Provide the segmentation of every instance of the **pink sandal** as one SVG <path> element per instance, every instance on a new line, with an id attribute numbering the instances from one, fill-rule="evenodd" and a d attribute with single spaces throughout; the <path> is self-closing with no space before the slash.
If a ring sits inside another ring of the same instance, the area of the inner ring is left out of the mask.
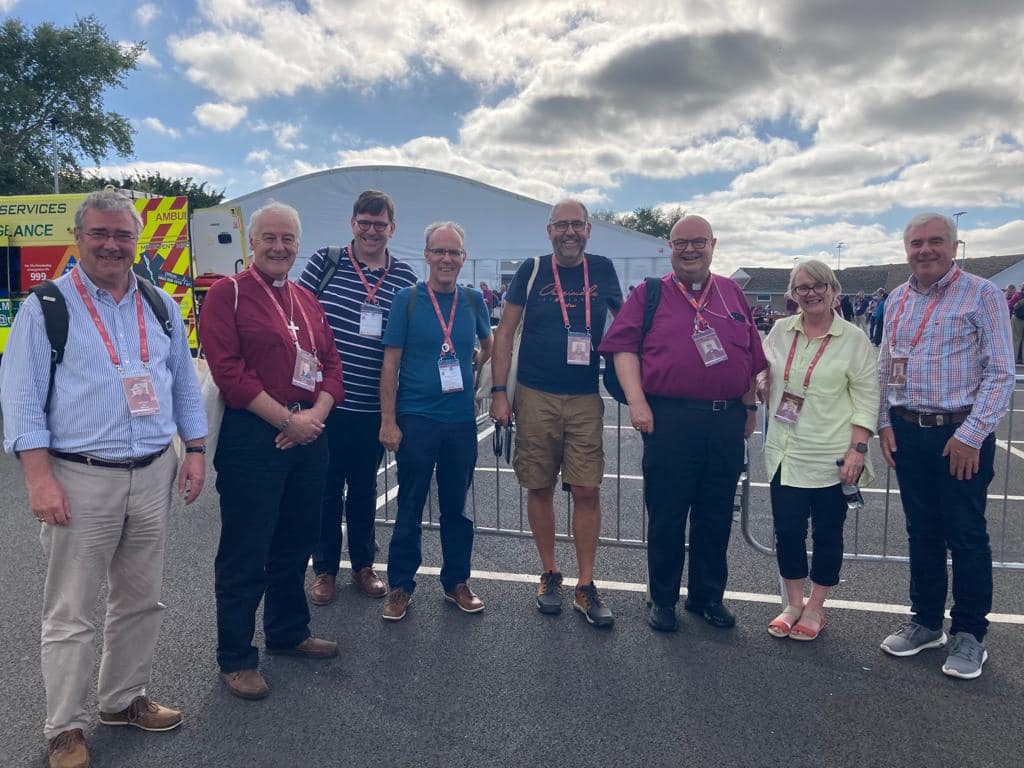
<path id="1" fill-rule="evenodd" d="M 790 636 L 791 631 L 802 615 L 802 608 L 797 606 L 787 605 L 785 609 L 774 619 L 770 623 L 767 629 L 768 633 L 774 637 L 783 638 Z"/>
<path id="2" fill-rule="evenodd" d="M 790 639 L 805 641 L 810 641 L 816 639 L 825 626 L 825 619 L 823 611 L 805 608 L 801 617 L 801 621 L 793 626 L 789 634 Z M 803 616 L 813 621 L 817 620 L 817 629 L 813 629 L 803 623 Z"/>

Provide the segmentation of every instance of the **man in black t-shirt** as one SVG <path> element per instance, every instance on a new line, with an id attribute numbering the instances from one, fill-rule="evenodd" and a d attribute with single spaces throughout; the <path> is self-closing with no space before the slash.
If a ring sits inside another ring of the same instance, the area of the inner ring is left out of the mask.
<path id="1" fill-rule="evenodd" d="M 553 253 L 523 262 L 505 295 L 505 306 L 495 334 L 491 417 L 500 424 L 507 424 L 514 409 L 517 428 L 514 467 L 519 483 L 528 490 L 528 517 L 543 567 L 536 603 L 541 613 L 556 614 L 562 610 L 562 577 L 555 560 L 555 532 L 553 496 L 558 474 L 571 490 L 574 508 L 573 529 L 579 572 L 573 605 L 594 626 L 610 626 L 615 620 L 593 584 L 593 569 L 600 527 L 599 491 L 604 469 L 603 440 L 603 404 L 598 389 L 598 352 L 608 311 L 617 312 L 622 303 L 621 288 L 611 260 L 584 251 L 591 229 L 585 205 L 570 199 L 553 206 L 547 227 Z M 509 402 L 506 391 L 515 331 L 522 320 L 523 326 L 513 404 Z"/>

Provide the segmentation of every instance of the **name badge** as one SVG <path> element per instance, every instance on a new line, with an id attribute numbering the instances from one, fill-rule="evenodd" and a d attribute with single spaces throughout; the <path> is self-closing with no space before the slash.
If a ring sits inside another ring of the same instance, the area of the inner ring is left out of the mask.
<path id="1" fill-rule="evenodd" d="M 313 354 L 302 349 L 298 348 L 296 352 L 296 360 L 293 375 L 292 384 L 298 387 L 311 392 L 315 391 L 318 378 L 319 370 L 317 359 Z"/>
<path id="2" fill-rule="evenodd" d="M 888 380 L 888 386 L 891 388 L 905 388 L 907 383 L 907 373 L 908 357 L 892 357 Z"/>
<path id="3" fill-rule="evenodd" d="M 804 401 L 804 397 L 788 392 L 784 391 L 774 417 L 778 421 L 790 424 L 797 424 Z"/>
<path id="4" fill-rule="evenodd" d="M 725 361 L 728 359 L 727 355 L 714 328 L 709 327 L 695 332 L 692 337 L 697 350 L 705 366 L 710 367 Z"/>
<path id="5" fill-rule="evenodd" d="M 567 347 L 567 365 L 590 365 L 591 359 L 592 340 L 590 334 L 585 332 L 568 332 Z"/>
<path id="6" fill-rule="evenodd" d="M 437 361 L 441 384 L 442 393 L 452 393 L 464 391 L 461 367 L 457 359 L 446 359 Z"/>
<path id="7" fill-rule="evenodd" d="M 359 331 L 359 335 L 365 337 L 379 339 L 382 337 L 383 324 L 383 310 L 378 305 L 367 303 L 363 303 L 360 308 Z"/>
<path id="8" fill-rule="evenodd" d="M 151 376 L 147 374 L 138 376 L 122 377 L 122 382 L 131 416 L 140 416 L 153 415 L 159 413 L 159 403 L 153 385 Z"/>

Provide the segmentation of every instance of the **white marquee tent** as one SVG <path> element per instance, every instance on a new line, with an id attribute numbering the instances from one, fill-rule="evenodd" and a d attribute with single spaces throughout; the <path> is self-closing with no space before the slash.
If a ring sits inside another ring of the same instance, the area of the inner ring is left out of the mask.
<path id="1" fill-rule="evenodd" d="M 384 190 L 395 200 L 397 229 L 389 250 L 423 274 L 423 231 L 428 224 L 438 220 L 453 220 L 465 227 L 468 258 L 459 282 L 498 284 L 508 282 L 522 260 L 551 251 L 545 228 L 551 205 L 452 174 L 430 170 L 391 166 L 366 166 L 328 170 L 292 179 L 234 199 L 229 204 L 241 206 L 247 222 L 252 212 L 271 200 L 288 203 L 299 211 L 302 225 L 302 247 L 292 275 L 297 277 L 311 253 L 327 245 L 346 245 L 352 237 L 349 223 L 353 201 L 366 189 Z M 623 289 L 649 275 L 662 275 L 670 270 L 667 246 L 662 240 L 604 222 L 594 221 L 587 251 L 613 258 Z"/>

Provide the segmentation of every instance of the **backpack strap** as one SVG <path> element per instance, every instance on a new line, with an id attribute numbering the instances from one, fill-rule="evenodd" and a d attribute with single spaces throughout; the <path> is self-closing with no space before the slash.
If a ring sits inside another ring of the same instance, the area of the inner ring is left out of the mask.
<path id="1" fill-rule="evenodd" d="M 143 296 L 146 300 L 168 338 L 172 337 L 173 327 L 166 305 L 158 294 L 163 290 L 158 288 L 146 279 L 136 275 L 138 284 Z"/>
<path id="2" fill-rule="evenodd" d="M 645 278 L 646 288 L 645 306 L 642 324 L 641 335 L 641 345 L 644 338 L 650 329 L 653 322 L 653 318 L 660 301 L 662 283 L 660 278 L 656 277 L 649 277 Z"/>
<path id="3" fill-rule="evenodd" d="M 49 380 L 44 409 L 45 414 L 49 414 L 57 365 L 62 362 L 68 336 L 69 316 L 66 301 L 59 289 L 53 281 L 48 280 L 33 287 L 31 291 L 38 299 L 42 310 L 45 328 L 51 349 Z"/>
<path id="4" fill-rule="evenodd" d="M 324 269 L 315 292 L 313 293 L 318 300 L 325 289 L 332 279 L 338 268 L 341 256 L 341 247 L 337 246 L 330 246 L 327 248 L 326 259 Z"/>

